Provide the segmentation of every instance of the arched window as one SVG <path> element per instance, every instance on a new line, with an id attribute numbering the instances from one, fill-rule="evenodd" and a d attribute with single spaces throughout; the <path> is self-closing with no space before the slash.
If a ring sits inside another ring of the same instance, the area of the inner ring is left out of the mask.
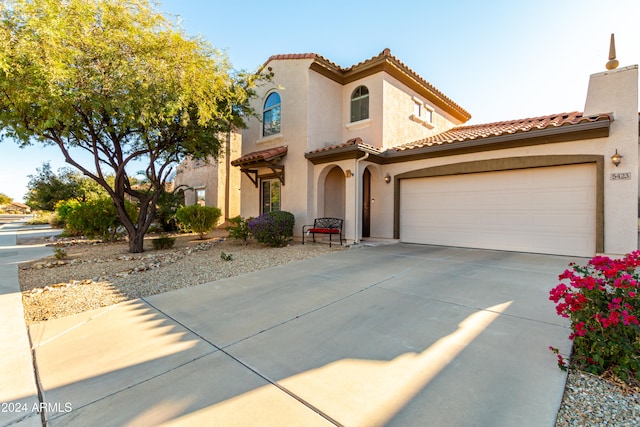
<path id="1" fill-rule="evenodd" d="M 279 94 L 276 92 L 272 92 L 266 99 L 263 110 L 263 137 L 280 133 L 281 129 L 281 100 Z"/>
<path id="2" fill-rule="evenodd" d="M 353 92 L 351 96 L 351 122 L 355 122 L 361 120 L 369 118 L 369 92 L 366 86 L 358 86 Z"/>

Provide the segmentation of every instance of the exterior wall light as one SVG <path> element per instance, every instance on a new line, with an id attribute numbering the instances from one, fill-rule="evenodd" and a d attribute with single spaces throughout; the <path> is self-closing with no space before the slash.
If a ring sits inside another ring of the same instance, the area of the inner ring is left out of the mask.
<path id="1" fill-rule="evenodd" d="M 611 158 L 612 163 L 617 167 L 618 166 L 619 166 L 623 157 L 622 155 L 618 153 L 617 148 L 616 151 L 614 155 Z"/>
<path id="2" fill-rule="evenodd" d="M 387 184 L 391 182 L 391 176 L 387 173 L 384 178 L 385 183 L 387 183 Z"/>

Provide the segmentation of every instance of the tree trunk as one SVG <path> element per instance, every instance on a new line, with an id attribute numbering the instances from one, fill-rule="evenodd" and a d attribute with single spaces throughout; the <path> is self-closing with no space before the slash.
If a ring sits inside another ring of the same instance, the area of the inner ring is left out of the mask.
<path id="1" fill-rule="evenodd" d="M 136 229 L 133 233 L 129 233 L 129 253 L 141 253 L 145 251 L 143 247 L 144 243 L 144 239 L 145 233 L 137 230 Z"/>

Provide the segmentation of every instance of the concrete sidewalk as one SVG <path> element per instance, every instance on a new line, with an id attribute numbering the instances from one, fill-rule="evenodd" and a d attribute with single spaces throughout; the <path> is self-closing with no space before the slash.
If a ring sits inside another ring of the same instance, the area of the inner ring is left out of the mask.
<path id="1" fill-rule="evenodd" d="M 34 245 L 16 246 L 17 234 L 25 234 L 43 236 L 56 234 L 60 231 L 54 231 L 47 227 L 27 227 L 23 221 L 0 225 L 0 311 L 2 318 L 0 325 L 0 392 L 0 426 L 16 425 L 25 426 L 42 426 L 41 418 L 37 410 L 40 404 L 37 391 L 29 342 L 25 324 L 18 275 L 18 263 L 42 258 L 52 254 L 52 249 L 43 245 Z"/>
<path id="2" fill-rule="evenodd" d="M 49 426 L 128 425 L 320 426 L 324 425 L 553 426 L 562 396 L 567 375 L 558 369 L 549 344 L 569 353 L 568 325 L 556 315 L 547 293 L 570 261 L 584 261 L 565 257 L 399 244 L 338 252 L 318 258 L 130 302 L 32 326 L 30 330 Z"/>

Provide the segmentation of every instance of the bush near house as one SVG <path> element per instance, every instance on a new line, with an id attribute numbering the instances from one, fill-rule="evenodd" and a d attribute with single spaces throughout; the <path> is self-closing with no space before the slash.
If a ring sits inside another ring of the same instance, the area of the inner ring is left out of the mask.
<path id="1" fill-rule="evenodd" d="M 110 198 L 101 198 L 82 203 L 72 204 L 66 205 L 62 210 L 58 212 L 59 218 L 62 213 L 66 226 L 65 231 L 73 235 L 81 235 L 91 238 L 100 238 L 105 241 L 115 241 L 123 234 L 122 225 L 117 215 L 115 206 Z M 125 207 L 128 215 L 135 222 L 137 218 L 137 209 L 135 205 L 129 202 L 125 202 Z"/>
<path id="2" fill-rule="evenodd" d="M 154 250 L 168 249 L 173 247 L 176 239 L 172 237 L 167 236 L 164 236 L 153 239 L 152 238 L 152 243 Z"/>
<path id="3" fill-rule="evenodd" d="M 640 311 L 640 251 L 635 251 L 620 259 L 613 259 L 603 256 L 598 256 L 592 259 L 584 266 L 573 264 L 558 277 L 562 281 L 568 280 L 569 284 L 561 283 L 550 291 L 550 299 L 555 303 L 558 315 L 570 319 L 572 331 L 569 337 L 573 342 L 573 351 L 569 366 L 599 375 L 610 373 L 625 381 L 640 384 L 640 323 L 637 316 Z M 555 347 L 549 348 L 558 355 L 558 364 L 561 369 L 566 369 L 569 364 Z"/>
<path id="4" fill-rule="evenodd" d="M 222 214 L 220 209 L 216 207 L 202 206 L 196 204 L 179 208 L 176 213 L 176 217 L 181 226 L 185 229 L 199 234 L 200 240 L 204 239 L 205 234 L 212 230 L 216 225 Z"/>
<path id="5" fill-rule="evenodd" d="M 233 225 L 230 225 L 225 228 L 229 233 L 229 237 L 237 240 L 241 240 L 242 244 L 246 245 L 249 238 L 251 234 L 248 223 L 252 218 L 246 219 L 238 216 L 227 220 Z"/>
<path id="6" fill-rule="evenodd" d="M 256 218 L 249 220 L 248 227 L 251 234 L 258 242 L 266 244 L 273 247 L 283 246 L 289 243 L 292 239 L 295 220 L 293 213 L 283 211 L 270 212 L 265 213 Z"/>

